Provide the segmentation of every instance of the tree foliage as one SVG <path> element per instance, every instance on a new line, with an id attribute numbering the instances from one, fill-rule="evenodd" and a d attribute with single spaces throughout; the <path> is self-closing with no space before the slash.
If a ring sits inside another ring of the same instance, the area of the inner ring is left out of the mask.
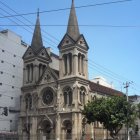
<path id="1" fill-rule="evenodd" d="M 103 124 L 104 128 L 110 131 L 110 136 L 114 138 L 116 138 L 118 134 L 119 130 L 120 131 L 124 124 L 129 124 L 130 127 L 134 122 L 135 118 L 135 105 L 134 107 L 131 103 L 127 102 L 125 97 L 118 97 L 114 96 L 116 97 L 106 98 L 100 98 L 93 101 L 86 103 L 88 104 L 84 106 L 84 110 L 82 112 L 85 117 L 86 118 L 88 123 L 94 122 L 97 121 Z"/>

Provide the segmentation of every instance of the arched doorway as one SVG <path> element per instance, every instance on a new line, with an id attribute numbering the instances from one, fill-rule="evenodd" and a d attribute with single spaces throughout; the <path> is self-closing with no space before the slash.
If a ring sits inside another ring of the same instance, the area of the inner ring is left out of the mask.
<path id="1" fill-rule="evenodd" d="M 47 120 L 44 120 L 42 124 L 42 129 L 43 135 L 42 139 L 45 140 L 49 140 L 53 139 L 53 135 L 54 137 L 53 132 L 53 126 L 51 122 Z"/>
<path id="2" fill-rule="evenodd" d="M 65 140 L 72 140 L 72 124 L 70 120 L 66 120 L 63 122 L 63 126 L 65 131 Z"/>

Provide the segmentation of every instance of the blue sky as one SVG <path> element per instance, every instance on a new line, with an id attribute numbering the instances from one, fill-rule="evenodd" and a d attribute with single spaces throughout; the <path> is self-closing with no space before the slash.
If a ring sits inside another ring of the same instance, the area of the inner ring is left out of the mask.
<path id="1" fill-rule="evenodd" d="M 91 79 L 94 77 L 101 75 L 106 78 L 109 83 L 113 83 L 114 87 L 125 92 L 123 88 L 123 82 L 130 81 L 134 82 L 129 89 L 129 95 L 134 94 L 140 94 L 140 75 L 139 77 L 140 69 L 139 61 L 140 59 L 140 13 L 140 0 L 133 0 L 127 2 L 104 5 L 85 8 L 76 9 L 78 20 L 79 25 L 101 25 L 124 26 L 137 26 L 135 27 L 123 27 L 89 26 L 80 26 L 80 31 L 85 37 L 89 45 L 89 54 L 88 52 L 89 60 L 89 78 Z M 44 11 L 56 9 L 67 8 L 71 6 L 71 0 L 7 0 L 2 0 L 2 2 L 18 13 L 20 14 L 25 13 L 36 12 L 38 8 L 42 11 Z M 48 47 L 52 47 L 52 50 L 56 53 L 58 53 L 57 45 L 62 38 L 66 31 L 66 26 L 42 26 L 42 34 L 44 42 L 44 46 Z M 40 21 L 42 25 L 67 25 L 69 13 L 69 9 L 64 11 L 61 11 L 45 13 L 40 14 Z M 4 29 L 8 28 L 20 35 L 24 41 L 30 44 L 32 38 L 33 26 L 28 27 L 24 26 L 0 26 L 0 29 Z M 22 17 L 5 18 L 0 18 L 0 25 L 16 24 L 17 23 L 21 25 L 26 24 L 32 24 L 26 21 L 28 20 L 35 24 L 36 18 L 36 14 L 32 15 L 24 16 L 27 20 L 23 19 Z M 75 0 L 75 6 L 89 5 L 108 2 L 116 1 L 118 0 Z M 15 13 L 1 3 L 0 4 L 0 10 L 1 16 L 10 14 L 15 16 Z"/>

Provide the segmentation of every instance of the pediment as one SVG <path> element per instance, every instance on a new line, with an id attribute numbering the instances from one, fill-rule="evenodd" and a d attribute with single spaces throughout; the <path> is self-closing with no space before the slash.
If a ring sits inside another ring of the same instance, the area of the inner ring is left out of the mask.
<path id="1" fill-rule="evenodd" d="M 28 48 L 24 54 L 22 58 L 25 59 L 27 59 L 35 56 L 34 52 L 31 47 L 28 47 Z"/>
<path id="2" fill-rule="evenodd" d="M 77 44 L 83 47 L 87 50 L 89 49 L 88 45 L 83 35 L 80 35 L 80 36 L 76 43 Z"/>
<path id="3" fill-rule="evenodd" d="M 51 60 L 51 59 L 46 49 L 47 48 L 42 48 L 38 54 L 36 55 L 39 57 L 45 59 L 50 62 Z"/>
<path id="4" fill-rule="evenodd" d="M 47 67 L 43 74 L 39 79 L 38 84 L 44 84 L 52 82 L 56 82 L 58 80 L 58 76 L 53 69 L 51 69 L 48 65 Z"/>
<path id="5" fill-rule="evenodd" d="M 75 43 L 75 41 L 67 34 L 66 33 L 62 40 L 58 46 L 59 49 L 65 47 L 72 45 L 76 44 Z"/>

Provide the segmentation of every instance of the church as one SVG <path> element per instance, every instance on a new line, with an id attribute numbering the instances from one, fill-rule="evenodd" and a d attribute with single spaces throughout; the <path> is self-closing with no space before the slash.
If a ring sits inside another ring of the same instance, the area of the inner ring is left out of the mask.
<path id="1" fill-rule="evenodd" d="M 95 131 L 97 127 L 100 127 L 100 124 L 86 124 L 85 120 L 81 113 L 82 108 L 88 101 L 96 99 L 96 97 L 120 95 L 123 93 L 108 87 L 103 86 L 98 83 L 94 83 L 88 79 L 88 53 L 89 47 L 83 34 L 80 33 L 79 27 L 74 4 L 74 0 L 72 0 L 72 4 L 71 8 L 66 32 L 64 36 L 58 46 L 59 52 L 59 56 L 53 53 L 47 48 L 44 47 L 43 44 L 40 25 L 39 14 L 38 12 L 35 28 L 33 34 L 31 46 L 28 48 L 23 57 L 24 65 L 23 82 L 21 100 L 21 106 L 19 122 L 18 131 L 19 136 L 19 140 L 80 140 L 84 137 L 89 137 L 86 139 L 94 139 L 95 135 Z M 106 130 L 100 129 L 100 134 L 101 139 L 106 139 Z"/>

